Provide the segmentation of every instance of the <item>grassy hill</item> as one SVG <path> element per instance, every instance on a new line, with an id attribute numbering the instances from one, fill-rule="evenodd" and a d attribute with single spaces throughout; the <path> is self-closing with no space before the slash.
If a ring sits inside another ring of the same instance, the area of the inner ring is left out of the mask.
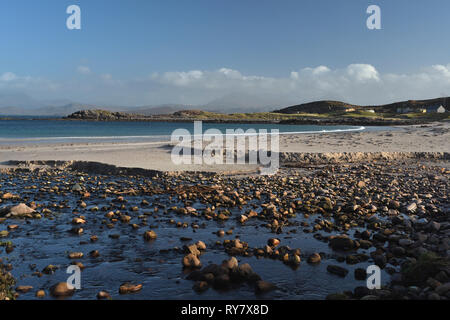
<path id="1" fill-rule="evenodd" d="M 413 110 L 417 110 L 421 108 L 424 108 L 435 105 L 443 105 L 448 111 L 450 108 L 450 97 L 443 97 L 441 98 L 422 100 L 412 100 L 404 101 L 383 105 L 364 106 L 360 105 L 355 105 L 339 101 L 330 101 L 326 100 L 307 103 L 292 106 L 274 111 L 275 113 L 290 114 L 306 113 L 329 114 L 336 114 L 343 113 L 349 109 L 353 109 L 357 113 L 366 113 L 366 116 L 375 116 L 364 112 L 371 109 L 379 113 L 395 115 L 398 108 L 409 108 Z"/>

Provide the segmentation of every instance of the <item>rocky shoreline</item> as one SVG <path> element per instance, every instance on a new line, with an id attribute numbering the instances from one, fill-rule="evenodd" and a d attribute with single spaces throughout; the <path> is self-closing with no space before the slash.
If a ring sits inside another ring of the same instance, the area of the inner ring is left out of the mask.
<path id="1" fill-rule="evenodd" d="M 416 118 L 381 118 L 383 117 L 376 118 L 360 116 L 361 117 L 347 117 L 338 115 L 326 117 L 325 116 L 317 117 L 312 115 L 303 117 L 299 116 L 294 119 L 285 119 L 286 115 L 272 115 L 268 120 L 266 116 L 262 117 L 257 115 L 246 117 L 232 117 L 226 114 L 207 114 L 204 116 L 196 114 L 195 111 L 177 112 L 173 114 L 161 115 L 143 115 L 124 112 L 114 112 L 103 110 L 81 110 L 64 117 L 47 117 L 30 118 L 34 120 L 71 121 L 124 121 L 153 122 L 187 122 L 202 121 L 206 123 L 262 124 L 302 125 L 338 125 L 361 126 L 405 126 L 426 124 L 438 121 L 449 121 L 444 119 L 440 120 L 432 117 Z M 2 117 L 0 120 L 20 120 L 20 117 Z M 27 116 L 26 120 L 31 120 Z"/>
<path id="2" fill-rule="evenodd" d="M 313 278 L 311 290 L 297 292 L 297 284 L 292 282 L 297 273 L 307 278 L 307 272 L 314 272 L 325 284 L 330 278 L 344 288 L 341 293 L 331 287 L 322 288 L 321 299 L 419 299 L 448 300 L 450 296 L 449 242 L 450 236 L 449 166 L 448 153 L 415 153 L 377 154 L 353 154 L 301 155 L 285 158 L 291 166 L 283 168 L 274 176 L 216 174 L 212 173 L 181 173 L 173 174 L 140 169 L 127 169 L 86 162 L 12 162 L 16 167 L 0 171 L 0 223 L 2 258 L 8 257 L 9 264 L 5 266 L 18 280 L 14 297 L 29 299 L 46 297 L 101 298 L 119 299 L 125 295 L 142 299 L 153 298 L 154 281 L 160 281 L 158 287 L 201 299 L 203 294 L 218 297 L 227 295 L 248 297 L 263 295 L 267 298 L 309 298 L 317 286 Z M 93 289 L 70 290 L 61 282 L 66 266 L 73 264 L 82 267 L 84 280 L 98 284 Z M 375 264 L 383 270 L 383 287 L 378 290 L 368 290 L 365 285 L 366 267 Z M 35 237 L 45 239 L 51 247 L 60 242 L 55 251 L 39 247 L 37 256 L 49 256 L 41 261 L 27 256 L 28 246 Z M 119 276 L 100 284 L 89 277 L 105 270 L 107 264 Z M 143 262 L 152 270 L 129 273 L 128 268 L 140 270 Z M 167 273 L 176 279 L 175 283 L 161 276 Z M 120 259 L 114 253 L 114 246 L 120 246 Z M 30 270 L 22 267 L 30 263 Z"/>

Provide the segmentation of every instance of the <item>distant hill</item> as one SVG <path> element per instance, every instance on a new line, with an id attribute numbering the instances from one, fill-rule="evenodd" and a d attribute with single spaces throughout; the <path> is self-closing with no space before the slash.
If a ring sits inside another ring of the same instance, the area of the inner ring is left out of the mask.
<path id="1" fill-rule="evenodd" d="M 411 100 L 392 103 L 391 104 L 367 106 L 355 105 L 339 101 L 329 101 L 327 100 L 311 102 L 287 107 L 273 112 L 286 114 L 307 113 L 314 113 L 321 114 L 333 112 L 343 112 L 350 109 L 360 110 L 371 109 L 381 113 L 396 113 L 397 108 L 408 108 L 415 109 L 424 108 L 438 104 L 443 105 L 447 110 L 450 105 L 450 97 L 443 97 L 441 98 L 423 100 Z"/>
<path id="2" fill-rule="evenodd" d="M 291 114 L 298 113 L 319 113 L 317 114 L 325 113 L 341 111 L 345 111 L 345 109 L 350 108 L 357 108 L 357 106 L 348 103 L 337 101 L 330 101 L 325 100 L 321 101 L 317 101 L 292 106 L 278 110 L 273 111 L 279 113 Z"/>
<path id="3" fill-rule="evenodd" d="M 67 104 L 62 106 L 50 106 L 34 108 L 24 107 L 0 107 L 0 115 L 5 115 L 20 116 L 24 115 L 31 116 L 65 116 L 81 109 L 90 109 L 96 107 L 93 105 L 80 104 L 76 103 Z"/>
<path id="4" fill-rule="evenodd" d="M 410 108 L 412 109 L 423 108 L 435 105 L 443 105 L 447 110 L 450 106 L 450 97 L 443 97 L 439 98 L 423 100 L 412 100 L 397 102 L 389 104 L 369 107 L 367 108 L 372 108 L 381 112 L 395 112 L 399 108 Z"/>

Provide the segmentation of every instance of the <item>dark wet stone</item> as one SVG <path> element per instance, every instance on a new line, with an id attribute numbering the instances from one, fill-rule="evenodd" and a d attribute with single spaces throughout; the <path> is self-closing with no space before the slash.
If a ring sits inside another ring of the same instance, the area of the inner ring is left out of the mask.
<path id="1" fill-rule="evenodd" d="M 273 283 L 261 280 L 260 280 L 255 283 L 255 292 L 258 294 L 260 294 L 268 292 L 276 289 L 277 287 Z"/>
<path id="2" fill-rule="evenodd" d="M 314 254 L 311 254 L 308 258 L 307 262 L 311 264 L 317 264 L 321 262 L 321 258 L 320 254 L 316 253 L 312 253 Z"/>
<path id="3" fill-rule="evenodd" d="M 348 274 L 348 270 L 342 267 L 335 265 L 330 265 L 326 267 L 328 272 L 336 275 L 340 277 L 344 277 Z"/>
<path id="4" fill-rule="evenodd" d="M 231 287 L 231 283 L 230 276 L 226 274 L 220 274 L 214 278 L 214 284 L 213 284 L 215 289 L 224 290 L 226 290 L 230 288 Z"/>
<path id="5" fill-rule="evenodd" d="M 363 286 L 359 286 L 354 289 L 354 296 L 357 298 L 361 298 L 369 294 L 370 292 L 370 291 L 367 287 Z"/>
<path id="6" fill-rule="evenodd" d="M 204 291 L 208 290 L 209 286 L 208 282 L 204 281 L 196 281 L 194 285 L 193 286 L 193 290 L 200 293 L 200 292 L 204 292 Z"/>
<path id="7" fill-rule="evenodd" d="M 367 274 L 366 270 L 361 268 L 357 268 L 356 270 L 355 268 L 354 275 L 356 280 L 366 280 L 367 276 Z"/>
<path id="8" fill-rule="evenodd" d="M 329 243 L 330 247 L 334 250 L 343 251 L 353 250 L 355 247 L 355 242 L 347 236 L 343 235 L 341 236 L 333 236 L 329 239 Z"/>

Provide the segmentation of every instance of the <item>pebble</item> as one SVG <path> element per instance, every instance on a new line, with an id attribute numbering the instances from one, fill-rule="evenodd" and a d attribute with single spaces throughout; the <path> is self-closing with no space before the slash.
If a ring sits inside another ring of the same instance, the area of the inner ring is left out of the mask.
<path id="1" fill-rule="evenodd" d="M 129 282 L 122 284 L 119 288 L 119 293 L 122 294 L 126 294 L 133 293 L 137 292 L 141 290 L 143 286 L 142 284 L 136 284 L 128 283 Z"/>
<path id="2" fill-rule="evenodd" d="M 317 264 L 321 262 L 321 258 L 320 254 L 316 253 L 312 253 L 314 254 L 311 254 L 308 258 L 307 262 L 311 264 Z"/>
<path id="3" fill-rule="evenodd" d="M 328 265 L 327 267 L 327 271 L 330 273 L 337 275 L 340 277 L 346 277 L 349 271 L 346 269 L 342 267 L 335 265 Z"/>
<path id="4" fill-rule="evenodd" d="M 157 234 L 154 231 L 150 230 L 151 231 L 146 231 L 144 234 L 144 239 L 148 241 L 153 240 L 155 240 L 157 238 Z"/>
<path id="5" fill-rule="evenodd" d="M 66 282 L 61 282 L 51 287 L 50 290 L 51 295 L 55 297 L 64 297 L 71 296 L 74 294 L 75 290 L 74 288 L 69 288 L 69 287 Z"/>

